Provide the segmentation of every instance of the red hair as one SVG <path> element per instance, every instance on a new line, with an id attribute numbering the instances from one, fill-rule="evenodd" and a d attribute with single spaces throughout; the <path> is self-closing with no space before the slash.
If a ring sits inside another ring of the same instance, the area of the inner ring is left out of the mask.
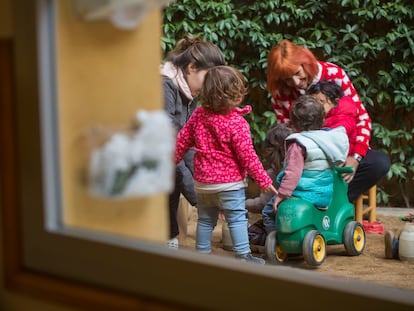
<path id="1" fill-rule="evenodd" d="M 271 95 L 274 96 L 284 90 L 283 93 L 288 93 L 291 88 L 286 84 L 285 79 L 291 78 L 298 70 L 301 65 L 307 75 L 308 81 L 312 81 L 318 71 L 318 61 L 312 52 L 307 48 L 298 46 L 287 40 L 283 39 L 279 44 L 272 48 L 269 54 L 267 68 L 267 88 Z"/>

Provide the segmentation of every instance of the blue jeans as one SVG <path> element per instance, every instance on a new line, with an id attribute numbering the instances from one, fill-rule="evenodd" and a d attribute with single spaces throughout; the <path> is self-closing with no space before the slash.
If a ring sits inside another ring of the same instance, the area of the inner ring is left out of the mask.
<path id="1" fill-rule="evenodd" d="M 233 249 L 236 254 L 245 254 L 251 252 L 249 244 L 248 233 L 248 225 L 247 212 L 245 208 L 245 189 L 238 189 L 240 190 L 217 192 L 219 193 L 197 193 L 197 200 L 198 220 L 196 234 L 196 250 L 205 253 L 211 253 L 211 241 L 212 233 L 217 223 L 219 212 L 222 209 L 225 217 L 228 224 L 233 244 Z"/>
<path id="2" fill-rule="evenodd" d="M 273 205 L 277 195 L 273 195 L 270 201 L 266 204 L 262 210 L 263 225 L 264 225 L 266 233 L 268 234 L 272 231 L 276 230 L 276 214 L 273 209 Z"/>

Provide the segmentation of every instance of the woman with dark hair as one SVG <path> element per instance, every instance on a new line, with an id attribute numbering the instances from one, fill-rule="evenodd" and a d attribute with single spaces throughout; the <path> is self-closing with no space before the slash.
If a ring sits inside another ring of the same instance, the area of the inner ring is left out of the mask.
<path id="1" fill-rule="evenodd" d="M 187 35 L 179 41 L 176 46 L 167 56 L 166 60 L 161 66 L 161 74 L 163 78 L 164 104 L 164 109 L 170 117 L 173 124 L 178 132 L 190 118 L 197 105 L 198 98 L 205 75 L 209 68 L 225 64 L 225 60 L 223 55 L 219 48 L 214 44 L 203 40 L 197 36 Z M 178 248 L 178 240 L 179 230 L 177 216 L 177 212 L 181 193 L 193 207 L 197 204 L 196 195 L 194 191 L 193 166 L 193 160 L 194 152 L 191 148 L 177 165 L 175 177 L 175 188 L 169 196 L 170 226 L 170 238 L 168 245 L 172 248 Z"/>

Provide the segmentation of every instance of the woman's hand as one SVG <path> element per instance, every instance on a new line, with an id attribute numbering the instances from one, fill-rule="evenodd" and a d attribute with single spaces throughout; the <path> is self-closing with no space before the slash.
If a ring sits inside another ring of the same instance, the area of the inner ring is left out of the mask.
<path id="1" fill-rule="evenodd" d="M 348 156 L 343 166 L 346 166 L 353 167 L 353 172 L 351 173 L 346 173 L 342 174 L 342 176 L 347 183 L 349 184 L 353 179 L 356 171 L 359 165 L 359 163 L 354 157 L 350 156 Z"/>

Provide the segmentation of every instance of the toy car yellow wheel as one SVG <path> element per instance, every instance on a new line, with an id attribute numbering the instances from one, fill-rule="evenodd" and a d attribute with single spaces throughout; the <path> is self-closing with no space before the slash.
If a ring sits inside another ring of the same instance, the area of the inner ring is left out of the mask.
<path id="1" fill-rule="evenodd" d="M 311 230 L 305 235 L 302 246 L 304 259 L 306 263 L 312 266 L 317 266 L 321 265 L 324 261 L 326 257 L 327 252 L 325 239 L 319 231 L 315 230 Z"/>
<path id="2" fill-rule="evenodd" d="M 348 255 L 353 256 L 357 256 L 363 253 L 366 243 L 366 238 L 365 231 L 363 227 L 360 223 L 355 221 L 350 221 L 345 227 L 343 235 L 343 240 L 346 251 Z"/>
<path id="3" fill-rule="evenodd" d="M 278 242 L 277 237 L 276 231 L 272 231 L 267 235 L 265 243 L 265 250 L 267 258 L 271 264 L 272 263 L 277 264 L 285 262 L 287 259 L 287 253 L 283 252 Z"/>

